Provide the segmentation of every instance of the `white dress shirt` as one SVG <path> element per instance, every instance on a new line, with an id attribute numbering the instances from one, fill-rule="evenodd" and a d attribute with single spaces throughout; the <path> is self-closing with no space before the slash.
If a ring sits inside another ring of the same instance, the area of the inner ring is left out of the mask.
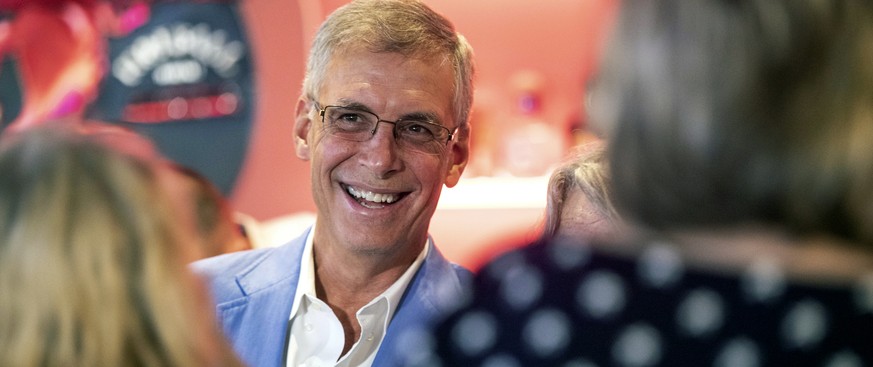
<path id="1" fill-rule="evenodd" d="M 406 288 L 428 253 L 427 243 L 411 265 L 395 283 L 356 312 L 356 317 L 361 327 L 361 335 L 359 339 L 343 357 L 341 355 L 345 340 L 342 324 L 327 304 L 317 298 L 315 288 L 315 274 L 313 254 L 313 234 L 315 230 L 314 224 L 306 239 L 301 262 L 300 274 L 292 308 L 289 318 L 291 326 L 288 343 L 286 366 L 319 366 L 371 366 L 386 332 L 389 323 Z"/>

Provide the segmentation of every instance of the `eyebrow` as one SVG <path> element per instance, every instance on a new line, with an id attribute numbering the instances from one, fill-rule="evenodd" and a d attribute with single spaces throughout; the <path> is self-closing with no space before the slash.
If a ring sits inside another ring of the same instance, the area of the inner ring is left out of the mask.
<path id="1" fill-rule="evenodd" d="M 361 103 L 347 100 L 343 99 L 337 101 L 338 105 L 344 108 L 359 110 L 375 114 L 370 108 L 365 105 Z"/>
<path id="2" fill-rule="evenodd" d="M 442 125 L 439 118 L 436 114 L 429 112 L 412 112 L 401 115 L 396 121 L 424 121 L 439 125 Z M 346 99 L 340 99 L 337 101 L 342 107 L 352 109 L 368 112 L 378 116 L 375 112 L 366 105 L 358 102 Z"/>

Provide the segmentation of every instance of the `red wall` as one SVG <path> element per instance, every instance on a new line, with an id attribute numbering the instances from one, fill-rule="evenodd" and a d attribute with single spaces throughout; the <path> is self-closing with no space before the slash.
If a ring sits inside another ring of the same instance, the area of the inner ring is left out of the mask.
<path id="1" fill-rule="evenodd" d="M 309 183 L 308 164 L 297 159 L 295 155 L 292 137 L 294 106 L 299 93 L 304 67 L 304 43 L 302 33 L 304 17 L 296 0 L 242 0 L 242 9 L 255 55 L 257 111 L 248 156 L 231 199 L 238 209 L 259 219 L 266 219 L 293 212 L 314 210 Z"/>

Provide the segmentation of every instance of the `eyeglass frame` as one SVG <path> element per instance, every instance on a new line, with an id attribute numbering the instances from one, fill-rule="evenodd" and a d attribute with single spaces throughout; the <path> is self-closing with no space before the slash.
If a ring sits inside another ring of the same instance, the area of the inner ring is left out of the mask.
<path id="1" fill-rule="evenodd" d="M 397 124 L 403 121 L 403 118 L 393 121 L 381 119 L 376 113 L 363 109 L 354 107 L 335 105 L 326 105 L 322 107 L 320 103 L 313 101 L 314 104 L 322 121 L 322 124 L 325 125 L 326 111 L 329 108 L 339 108 L 351 110 L 353 111 L 367 113 L 375 116 L 376 120 L 370 138 L 376 134 L 380 122 L 385 122 L 393 125 L 392 134 L 396 140 L 398 136 Z M 446 140 L 443 144 L 447 145 L 455 136 L 459 127 L 455 126 L 452 130 L 443 125 L 427 121 L 415 121 L 418 123 L 430 125 L 438 127 L 448 132 Z M 438 141 L 435 138 L 434 141 Z"/>

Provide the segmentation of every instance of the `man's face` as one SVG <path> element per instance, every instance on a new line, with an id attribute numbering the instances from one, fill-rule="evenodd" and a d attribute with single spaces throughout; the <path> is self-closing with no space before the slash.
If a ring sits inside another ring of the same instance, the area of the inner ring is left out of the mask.
<path id="1" fill-rule="evenodd" d="M 439 154 L 428 154 L 400 147 L 393 134 L 394 124 L 380 122 L 375 133 L 368 141 L 354 142 L 327 133 L 316 106 L 300 101 L 295 129 L 298 157 L 311 162 L 313 192 L 319 215 L 315 238 L 316 243 L 323 242 L 359 253 L 388 255 L 403 252 L 416 253 L 425 241 L 429 223 L 438 201 L 443 183 L 450 187 L 456 184 L 465 166 L 468 154 L 467 136 L 460 134 L 446 145 Z M 377 114 L 380 119 L 389 121 L 425 115 L 434 117 L 434 122 L 454 131 L 458 123 L 454 119 L 452 105 L 454 77 L 450 65 L 391 53 L 373 53 L 363 50 L 353 50 L 338 54 L 328 66 L 325 78 L 316 101 L 319 105 L 356 106 Z"/>

